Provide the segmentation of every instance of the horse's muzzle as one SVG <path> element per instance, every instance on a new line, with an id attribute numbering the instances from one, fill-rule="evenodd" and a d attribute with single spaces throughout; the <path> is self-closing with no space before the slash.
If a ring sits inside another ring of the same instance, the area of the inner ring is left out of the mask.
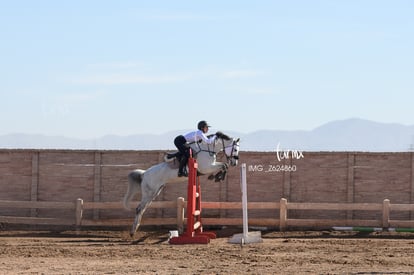
<path id="1" fill-rule="evenodd" d="M 237 158 L 233 157 L 234 158 L 230 159 L 230 165 L 233 166 L 237 166 L 238 162 L 238 156 Z"/>

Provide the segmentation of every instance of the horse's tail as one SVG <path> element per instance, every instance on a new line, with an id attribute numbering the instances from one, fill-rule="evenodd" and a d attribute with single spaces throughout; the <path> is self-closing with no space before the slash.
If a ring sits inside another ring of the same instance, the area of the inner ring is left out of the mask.
<path id="1" fill-rule="evenodd" d="M 130 210 L 129 203 L 131 201 L 135 194 L 139 192 L 141 184 L 145 170 L 142 170 L 138 169 L 133 171 L 128 175 L 128 188 L 123 200 L 123 205 L 125 209 Z"/>

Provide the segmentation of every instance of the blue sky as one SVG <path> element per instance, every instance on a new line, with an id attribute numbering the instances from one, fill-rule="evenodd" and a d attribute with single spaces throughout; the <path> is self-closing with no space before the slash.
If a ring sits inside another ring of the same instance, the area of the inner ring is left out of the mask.
<path id="1" fill-rule="evenodd" d="M 86 138 L 96 138 L 107 134 L 126 135 L 145 133 L 162 133 L 182 129 L 192 129 L 200 119 L 208 120 L 214 130 L 249 132 L 261 129 L 309 130 L 330 121 L 357 117 L 382 122 L 389 122 L 414 125 L 414 76 L 414 1 L 373 1 L 365 0 L 351 1 L 89 1 L 18 1 L 0 1 L 0 96 L 0 134 L 26 133 Z"/>

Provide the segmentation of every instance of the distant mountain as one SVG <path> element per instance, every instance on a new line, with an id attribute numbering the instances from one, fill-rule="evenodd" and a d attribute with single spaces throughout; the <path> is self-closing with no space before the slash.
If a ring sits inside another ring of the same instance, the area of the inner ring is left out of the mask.
<path id="1" fill-rule="evenodd" d="M 367 120 L 353 118 L 351 119 L 329 122 L 310 131 L 259 131 L 245 135 L 243 139 L 243 148 L 247 150 L 253 150 L 264 151 L 275 150 L 278 145 L 283 149 L 310 151 L 359 151 L 382 152 L 396 152 L 413 150 L 414 142 L 414 126 L 407 126 L 399 124 L 389 123 L 380 123 Z"/>
<path id="2" fill-rule="evenodd" d="M 241 138 L 241 148 L 245 151 L 275 151 L 277 147 L 282 150 L 323 151 L 348 151 L 395 152 L 414 150 L 414 127 L 391 123 L 381 123 L 356 118 L 330 122 L 310 131 L 261 130 L 246 134 L 222 130 L 232 136 Z M 159 135 L 151 135 L 147 134 L 124 136 L 109 135 L 93 140 L 85 140 L 58 136 L 30 135 L 26 134 L 12 134 L 0 136 L 0 148 L 43 149 L 91 149 L 114 150 L 169 150 L 174 149 L 173 138 L 184 131 L 174 131 Z"/>

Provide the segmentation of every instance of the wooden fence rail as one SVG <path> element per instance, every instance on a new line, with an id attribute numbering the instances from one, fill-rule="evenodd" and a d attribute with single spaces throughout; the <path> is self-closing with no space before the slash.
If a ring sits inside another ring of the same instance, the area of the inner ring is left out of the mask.
<path id="1" fill-rule="evenodd" d="M 414 228 L 414 220 L 402 220 L 392 219 L 390 213 L 414 211 L 414 204 L 391 204 L 389 200 L 385 199 L 382 203 L 305 203 L 289 202 L 283 198 L 278 202 L 252 202 L 248 203 L 248 210 L 259 209 L 279 210 L 279 217 L 259 218 L 251 217 L 249 220 L 249 226 L 278 227 L 281 231 L 296 227 L 316 229 L 327 228 L 335 226 L 363 226 L 389 228 L 392 227 Z M 83 211 L 87 210 L 106 209 L 110 209 L 115 210 L 124 208 L 120 202 L 85 202 L 81 199 L 72 202 L 30 201 L 16 201 L 0 200 L 0 208 L 14 209 L 65 209 L 74 211 L 74 217 L 58 218 L 25 217 L 7 216 L 0 216 L 0 223 L 56 225 L 63 225 L 76 226 L 77 229 L 83 226 L 128 226 L 132 224 L 133 218 L 121 219 L 87 219 L 83 217 Z M 374 211 L 382 214 L 380 219 L 369 220 L 365 219 L 294 219 L 288 217 L 289 210 L 350 211 Z M 175 201 L 154 201 L 149 208 L 174 208 L 177 212 L 176 218 L 143 218 L 142 225 L 176 225 L 181 232 L 185 222 L 184 213 L 186 205 L 185 199 L 180 197 Z M 242 209 L 242 202 L 202 202 L 202 209 Z M 243 223 L 242 218 L 223 218 L 203 218 L 203 225 L 234 225 L 241 226 Z"/>

